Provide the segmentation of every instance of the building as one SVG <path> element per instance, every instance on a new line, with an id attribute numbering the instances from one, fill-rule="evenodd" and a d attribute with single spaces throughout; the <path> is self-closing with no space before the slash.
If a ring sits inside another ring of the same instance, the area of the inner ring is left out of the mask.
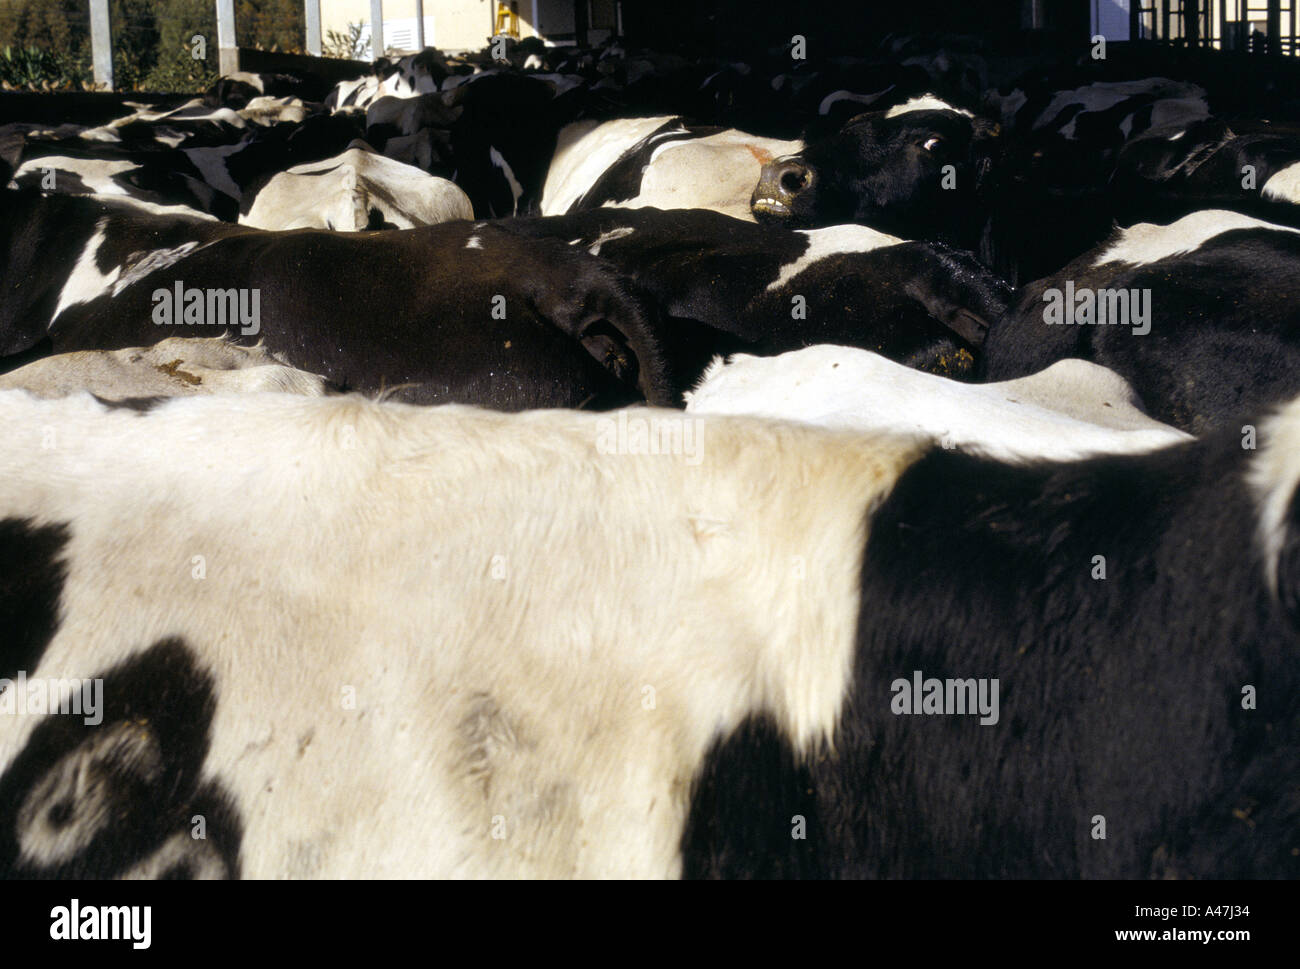
<path id="1" fill-rule="evenodd" d="M 1218 49 L 1295 54 L 1297 21 L 1296 0 L 1142 0 L 1091 0 L 1093 32 L 1114 40 L 1157 40 Z"/>
<path id="2" fill-rule="evenodd" d="M 574 43 L 579 33 L 578 17 L 585 12 L 587 43 L 597 43 L 618 31 L 620 10 L 618 0 L 518 0 L 502 3 L 497 0 L 423 0 L 424 44 L 447 51 L 478 50 L 486 46 L 491 36 L 501 33 L 521 39 L 539 37 L 551 44 Z M 409 52 L 418 49 L 416 0 L 383 0 L 383 43 L 386 51 Z M 347 36 L 350 25 L 358 25 L 367 51 L 369 47 L 371 0 L 320 0 L 322 36 L 332 31 Z"/>

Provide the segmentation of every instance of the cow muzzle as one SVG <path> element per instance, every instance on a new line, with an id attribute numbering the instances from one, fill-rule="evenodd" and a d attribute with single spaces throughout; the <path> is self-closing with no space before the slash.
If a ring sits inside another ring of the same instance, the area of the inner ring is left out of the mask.
<path id="1" fill-rule="evenodd" d="M 797 198 L 812 189 L 815 179 L 814 170 L 796 157 L 786 157 L 773 160 L 763 167 L 758 184 L 751 198 L 751 209 L 757 219 L 788 219 L 793 213 L 792 208 Z"/>

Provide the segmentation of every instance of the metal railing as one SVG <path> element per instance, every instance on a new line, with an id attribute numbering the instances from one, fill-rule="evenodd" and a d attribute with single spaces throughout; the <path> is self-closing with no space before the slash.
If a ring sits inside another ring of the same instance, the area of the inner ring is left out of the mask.
<path id="1" fill-rule="evenodd" d="M 112 47 L 112 32 L 115 26 L 110 22 L 109 0 L 88 0 L 90 13 L 90 33 L 94 79 L 97 86 L 110 91 L 114 86 Z M 219 64 L 220 74 L 230 74 L 238 69 L 238 48 L 236 40 L 234 0 L 215 0 Z M 322 56 L 322 38 L 320 0 L 303 0 L 307 52 L 313 56 Z M 370 58 L 377 61 L 384 53 L 383 0 L 370 0 Z M 424 46 L 424 0 L 414 0 L 415 10 L 414 44 L 417 50 Z"/>
<path id="2" fill-rule="evenodd" d="M 1136 42 L 1294 57 L 1300 50 L 1297 35 L 1300 25 L 1298 0 L 1132 0 L 1129 11 L 1131 40 Z"/>

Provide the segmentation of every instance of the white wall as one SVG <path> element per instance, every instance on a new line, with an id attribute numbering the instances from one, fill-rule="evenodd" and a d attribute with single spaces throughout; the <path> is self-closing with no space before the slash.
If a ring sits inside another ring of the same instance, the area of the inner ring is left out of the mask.
<path id="1" fill-rule="evenodd" d="M 1092 36 L 1101 35 L 1112 41 L 1129 41 L 1129 0 L 1092 0 Z"/>
<path id="2" fill-rule="evenodd" d="M 485 46 L 493 28 L 495 12 L 495 0 L 425 0 L 423 5 L 426 24 L 426 44 L 445 50 L 480 49 Z M 321 0 L 322 38 L 332 29 L 345 34 L 349 23 L 363 23 L 365 37 L 369 37 L 370 0 Z M 394 40 L 414 36 L 415 0 L 384 0 L 385 47 L 395 46 Z M 531 13 L 529 0 L 521 0 L 521 36 L 532 36 L 525 13 Z M 393 32 L 399 30 L 402 34 L 395 38 Z"/>

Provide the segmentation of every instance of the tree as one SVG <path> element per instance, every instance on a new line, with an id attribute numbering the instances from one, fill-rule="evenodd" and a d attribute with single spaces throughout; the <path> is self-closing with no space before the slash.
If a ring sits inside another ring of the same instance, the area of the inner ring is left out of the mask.
<path id="1" fill-rule="evenodd" d="M 215 5 L 209 0 L 165 0 L 157 6 L 156 20 L 158 33 L 156 61 L 142 83 L 147 89 L 159 91 L 203 91 L 217 79 L 218 50 L 216 28 Z M 202 38 L 202 44 L 195 43 L 195 36 Z M 203 53 L 203 58 L 196 59 L 194 53 Z"/>
<path id="2" fill-rule="evenodd" d="M 240 46 L 303 53 L 305 38 L 304 11 L 301 0 L 235 0 L 236 41 Z"/>
<path id="3" fill-rule="evenodd" d="M 89 14 L 87 5 L 76 0 L 0 0 L 0 52 L 4 56 L 0 68 L 0 78 L 13 86 L 37 86 L 47 83 L 54 86 L 66 86 L 89 81 Z"/>

